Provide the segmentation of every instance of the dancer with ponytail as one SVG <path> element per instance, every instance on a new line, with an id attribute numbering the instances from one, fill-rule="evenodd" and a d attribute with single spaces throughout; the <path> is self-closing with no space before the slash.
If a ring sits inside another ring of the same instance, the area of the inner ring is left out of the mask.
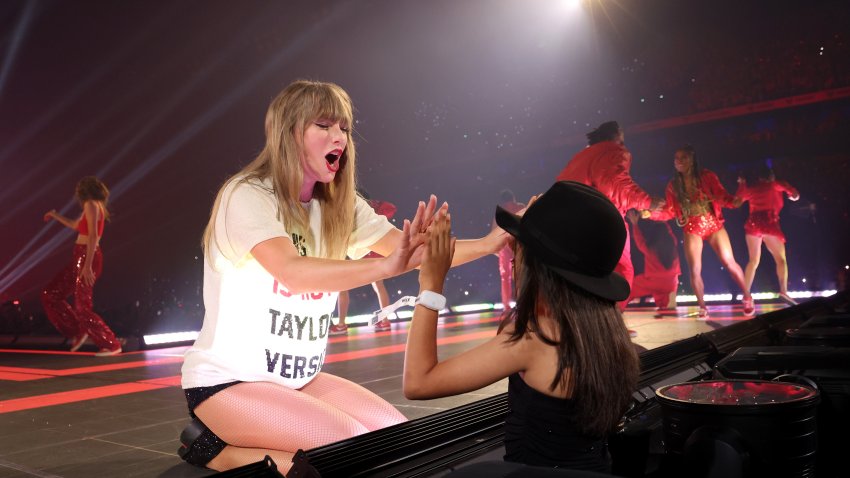
<path id="1" fill-rule="evenodd" d="M 109 195 L 109 191 L 105 184 L 93 175 L 81 179 L 76 185 L 75 196 L 83 211 L 79 218 L 71 219 L 59 214 L 55 209 L 47 212 L 43 217 L 45 221 L 54 220 L 77 232 L 72 261 L 55 276 L 42 292 L 41 299 L 48 319 L 62 335 L 71 340 L 70 351 L 77 351 L 89 338 L 100 350 L 94 355 L 101 356 L 115 355 L 122 352 L 121 342 L 100 316 L 93 311 L 93 288 L 102 271 L 103 259 L 100 247 L 100 241 L 103 235 L 105 222 L 110 215 L 106 206 Z M 66 300 L 72 294 L 74 298 L 74 306 L 70 305 Z"/>

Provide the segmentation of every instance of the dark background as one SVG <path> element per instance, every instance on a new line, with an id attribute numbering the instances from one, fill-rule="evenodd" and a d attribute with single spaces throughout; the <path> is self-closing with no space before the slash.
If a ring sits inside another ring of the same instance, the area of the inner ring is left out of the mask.
<path id="1" fill-rule="evenodd" d="M 672 173 L 673 150 L 684 143 L 694 144 L 703 165 L 715 171 L 732 192 L 739 171 L 769 160 L 779 176 L 800 188 L 802 200 L 787 204 L 781 220 L 789 240 L 790 290 L 841 288 L 848 253 L 849 101 L 847 96 L 803 106 L 783 107 L 676 127 L 640 128 L 649 122 L 850 86 L 850 9 L 844 1 L 759 1 L 599 0 L 576 2 L 565 0 L 191 1 L 4 1 L 0 7 L 0 303 L 36 328 L 49 331 L 37 296 L 41 288 L 69 260 L 74 234 L 55 223 L 44 225 L 41 215 L 54 207 L 70 217 L 80 214 L 72 193 L 78 178 L 96 174 L 110 186 L 112 219 L 102 240 L 104 272 L 96 287 L 95 306 L 120 333 L 197 329 L 202 318 L 200 237 L 218 186 L 253 158 L 263 145 L 263 119 L 268 102 L 294 78 L 334 81 L 347 90 L 355 102 L 359 181 L 372 197 L 397 204 L 396 222 L 412 214 L 418 201 L 433 193 L 451 205 L 456 233 L 462 239 L 486 234 L 501 190 L 510 187 L 521 201 L 547 188 L 570 158 L 585 145 L 583 134 L 605 120 L 617 119 L 627 129 L 626 143 L 634 155 L 632 174 L 651 194 L 661 195 Z M 453 270 L 446 290 L 450 304 L 498 300 L 498 270 L 495 256 Z M 707 292 L 736 291 L 712 253 L 705 249 L 704 274 Z M 742 227 L 747 207 L 725 213 L 737 260 L 743 267 L 747 258 Z M 777 290 L 772 261 L 766 251 L 753 290 Z M 368 286 L 353 293 L 351 314 L 375 310 L 377 301 Z M 417 292 L 415 272 L 386 282 L 393 297 Z M 681 291 L 690 291 L 686 274 Z"/>

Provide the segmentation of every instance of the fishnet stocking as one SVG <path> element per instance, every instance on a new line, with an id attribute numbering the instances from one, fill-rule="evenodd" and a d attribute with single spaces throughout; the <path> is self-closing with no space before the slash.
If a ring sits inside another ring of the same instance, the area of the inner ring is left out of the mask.
<path id="1" fill-rule="evenodd" d="M 202 403 L 195 409 L 195 413 L 205 425 L 224 441 L 233 447 L 275 450 L 293 453 L 299 449 L 310 449 L 405 421 L 405 417 L 390 404 L 365 388 L 347 380 L 324 373 L 319 373 L 314 380 L 300 390 L 294 390 L 269 382 L 246 382 L 228 388 L 216 394 Z"/>

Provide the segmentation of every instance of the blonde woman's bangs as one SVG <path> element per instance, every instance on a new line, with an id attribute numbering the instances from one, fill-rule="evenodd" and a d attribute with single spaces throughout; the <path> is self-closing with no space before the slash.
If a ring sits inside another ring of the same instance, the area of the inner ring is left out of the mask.
<path id="1" fill-rule="evenodd" d="M 346 93 L 329 85 L 322 88 L 318 88 L 314 97 L 314 119 L 326 119 L 334 122 L 338 122 L 350 128 L 353 121 L 353 113 L 350 100 Z"/>

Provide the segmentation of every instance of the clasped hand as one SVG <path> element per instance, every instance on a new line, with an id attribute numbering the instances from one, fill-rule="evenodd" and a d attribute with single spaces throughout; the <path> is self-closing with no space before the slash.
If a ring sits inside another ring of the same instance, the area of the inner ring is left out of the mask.
<path id="1" fill-rule="evenodd" d="M 440 208 L 436 208 L 437 200 L 436 196 L 431 195 L 427 204 L 421 201 L 412 220 L 404 220 L 401 234 L 398 245 L 392 253 L 384 259 L 387 271 L 387 276 L 391 277 L 408 271 L 420 265 L 424 250 L 424 245 L 427 241 L 428 230 L 437 218 L 448 214 L 448 204 L 444 202 Z"/>

